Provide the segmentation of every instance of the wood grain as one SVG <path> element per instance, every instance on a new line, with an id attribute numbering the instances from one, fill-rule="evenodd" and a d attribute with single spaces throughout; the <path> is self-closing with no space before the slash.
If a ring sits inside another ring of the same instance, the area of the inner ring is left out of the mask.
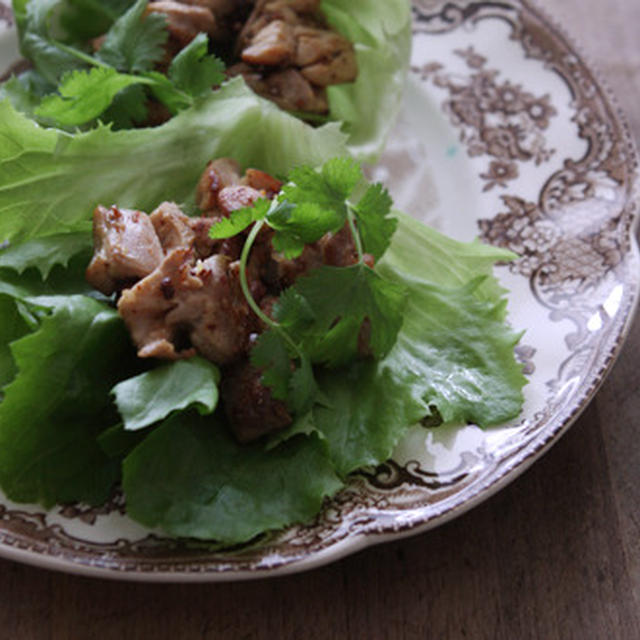
<path id="1" fill-rule="evenodd" d="M 364 551 L 339 563 L 297 576 L 254 582 L 214 585 L 147 585 L 104 582 L 56 574 L 0 560 L 0 637 L 12 640 L 227 638 L 284 638 L 449 639 L 633 640 L 640 637 L 640 373 L 640 322 L 635 323 L 616 367 L 593 402 L 567 435 L 531 470 L 491 500 L 461 518 L 430 533 Z M 636 137 L 640 137 L 640 4 L 626 0 L 545 0 L 542 4 L 563 23 L 607 79 L 626 112 Z"/>

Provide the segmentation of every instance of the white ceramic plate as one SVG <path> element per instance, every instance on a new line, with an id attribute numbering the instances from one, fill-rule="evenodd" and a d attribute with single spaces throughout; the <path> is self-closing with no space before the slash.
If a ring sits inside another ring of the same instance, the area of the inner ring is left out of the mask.
<path id="1" fill-rule="evenodd" d="M 485 431 L 472 426 L 411 432 L 389 462 L 370 475 L 357 475 L 313 523 L 271 535 L 259 544 L 220 552 L 199 543 L 168 540 L 129 521 L 119 498 L 96 510 L 77 505 L 44 510 L 36 506 L 15 505 L 0 496 L 0 555 L 37 565 L 96 576 L 155 581 L 184 581 L 240 579 L 298 571 L 332 561 L 363 547 L 432 528 L 480 503 L 521 473 L 560 437 L 597 391 L 621 346 L 638 298 L 640 268 L 633 231 L 637 216 L 637 156 L 630 136 L 609 96 L 560 31 L 526 1 L 422 0 L 414 3 L 415 32 L 412 74 L 401 118 L 380 166 L 372 169 L 373 176 L 389 184 L 398 206 L 457 239 L 470 240 L 479 234 L 485 241 L 512 249 L 521 258 L 497 271 L 502 283 L 510 289 L 510 320 L 515 327 L 527 330 L 518 352 L 529 378 L 523 415 L 518 421 Z M 0 1 L 0 73 L 17 59 L 14 26 Z"/>

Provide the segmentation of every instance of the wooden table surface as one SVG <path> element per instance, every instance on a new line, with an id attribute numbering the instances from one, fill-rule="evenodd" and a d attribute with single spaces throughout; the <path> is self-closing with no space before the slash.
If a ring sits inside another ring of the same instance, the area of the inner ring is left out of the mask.
<path id="1" fill-rule="evenodd" d="M 302 575 L 254 582 L 211 585 L 148 585 L 98 581 L 44 571 L 0 560 L 0 639 L 15 640 L 250 638 L 281 639 L 316 638 L 411 639 L 415 638 L 515 640 L 534 638 L 543 640 L 640 639 L 640 322 L 635 323 L 617 364 L 598 395 L 565 437 L 523 476 L 492 499 L 461 518 L 426 534 L 367 550 L 335 564 Z M 640 139 L 640 8 L 637 0 L 545 0 L 543 4 L 557 16 L 607 78 L 627 114 L 636 138 Z"/>

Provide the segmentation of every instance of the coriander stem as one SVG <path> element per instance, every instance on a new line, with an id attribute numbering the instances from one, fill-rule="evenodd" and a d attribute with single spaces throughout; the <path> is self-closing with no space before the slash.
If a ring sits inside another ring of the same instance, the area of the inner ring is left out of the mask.
<path id="1" fill-rule="evenodd" d="M 82 61 L 93 66 L 109 68 L 113 68 L 111 66 L 98 60 L 95 58 L 73 47 L 68 46 L 60 42 L 56 41 L 52 41 L 54 45 L 62 51 L 77 58 Z"/>
<path id="2" fill-rule="evenodd" d="M 266 222 L 265 220 L 258 220 L 253 226 L 244 244 L 240 261 L 240 282 L 242 291 L 252 311 L 269 327 L 279 333 L 299 357 L 303 357 L 302 351 L 280 324 L 268 317 L 260 308 L 252 296 L 248 283 L 246 271 L 246 267 L 251 249 L 259 233 Z"/>
<path id="3" fill-rule="evenodd" d="M 353 212 L 353 208 L 351 204 L 347 203 L 347 216 L 349 225 L 354 241 L 356 248 L 359 263 L 362 264 L 364 261 L 364 252 L 361 238 L 355 222 L 355 216 Z"/>
<path id="4" fill-rule="evenodd" d="M 240 269 L 240 281 L 242 290 L 247 302 L 254 313 L 268 326 L 275 329 L 279 326 L 263 312 L 255 301 L 250 291 L 247 278 L 246 270 L 249 254 L 257 236 L 264 225 L 264 220 L 260 220 L 254 224 L 245 243 L 241 254 Z"/>

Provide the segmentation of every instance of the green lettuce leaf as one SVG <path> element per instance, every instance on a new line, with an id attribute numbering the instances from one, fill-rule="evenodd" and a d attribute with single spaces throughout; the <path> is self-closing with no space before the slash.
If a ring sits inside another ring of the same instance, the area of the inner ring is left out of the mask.
<path id="1" fill-rule="evenodd" d="M 41 239 L 10 247 L 11 254 L 5 257 L 6 266 L 0 267 L 0 294 L 8 295 L 27 305 L 44 309 L 52 309 L 67 303 L 67 297 L 71 295 L 86 295 L 96 299 L 106 301 L 105 297 L 90 286 L 85 280 L 85 272 L 89 257 L 84 251 L 70 258 L 63 253 L 72 246 L 73 242 L 61 243 L 61 253 L 57 264 L 55 257 L 46 255 L 42 268 L 28 263 L 33 257 L 29 255 L 31 247 L 37 247 Z M 46 245 L 48 241 L 45 237 L 41 246 Z M 40 268 L 47 274 L 44 280 Z M 29 249 L 22 252 L 22 246 Z"/>
<path id="2" fill-rule="evenodd" d="M 483 427 L 501 423 L 519 415 L 523 401 L 522 388 L 526 382 L 521 366 L 515 361 L 513 349 L 520 336 L 507 325 L 504 293 L 491 273 L 494 262 L 514 258 L 510 252 L 479 243 L 460 243 L 424 226 L 407 216 L 399 214 L 399 225 L 390 247 L 377 268 L 383 276 L 408 289 L 403 325 L 392 351 L 382 361 L 362 363 L 346 369 L 322 373 L 319 377 L 320 390 L 329 401 L 325 406 L 316 406 L 313 413 L 314 424 L 328 445 L 332 461 L 341 475 L 387 459 L 408 427 L 437 410 L 444 421 L 474 422 Z"/>
<path id="3" fill-rule="evenodd" d="M 11 245 L 4 249 L 0 250 L 0 268 L 10 268 L 21 274 L 28 268 L 36 268 L 40 273 L 43 280 L 47 279 L 54 266 L 60 265 L 66 268 L 71 258 L 81 253 L 85 253 L 87 264 L 93 249 L 93 243 L 91 234 L 86 232 L 76 232 L 78 233 L 60 234 L 38 238 L 16 245 Z"/>
<path id="4" fill-rule="evenodd" d="M 346 37 L 355 44 L 359 69 L 359 74 L 355 83 L 329 87 L 328 91 L 332 118 L 345 123 L 345 129 L 349 136 L 349 147 L 354 156 L 360 159 L 374 160 L 382 151 L 388 134 L 396 119 L 401 103 L 410 59 L 411 45 L 411 5 L 405 0 L 357 0 L 323 0 L 322 8 L 331 24 Z"/>
<path id="5" fill-rule="evenodd" d="M 378 266 L 384 276 L 405 285 L 409 291 L 404 323 L 393 350 L 381 364 L 388 367 L 403 386 L 411 387 L 430 405 L 435 405 L 444 421 L 468 421 L 487 426 L 504 422 L 518 415 L 523 403 L 522 387 L 526 384 L 521 365 L 514 360 L 514 348 L 521 336 L 506 325 L 506 302 L 503 291 L 491 275 L 492 266 L 496 261 L 513 259 L 510 252 L 478 243 L 459 243 L 403 215 L 399 229 L 390 249 Z"/>
<path id="6" fill-rule="evenodd" d="M 96 442 L 97 434 L 116 421 L 117 417 L 109 399 L 109 390 L 126 369 L 131 350 L 129 338 L 122 322 L 115 311 L 96 301 L 83 296 L 71 296 L 50 315 L 44 318 L 38 330 L 12 343 L 10 352 L 20 372 L 5 389 L 5 396 L 0 406 L 0 483 L 9 499 L 20 502 L 37 502 L 46 506 L 76 500 L 98 505 L 107 498 L 113 484 L 119 477 L 119 464 L 106 456 Z"/>
<path id="7" fill-rule="evenodd" d="M 394 448 L 408 428 L 429 412 L 428 408 L 415 394 L 411 386 L 403 385 L 394 376 L 390 370 L 373 361 L 364 361 L 339 371 L 323 372 L 319 377 L 320 388 L 329 401 L 325 406 L 317 405 L 313 412 L 314 424 L 329 448 L 330 456 L 338 474 L 342 477 L 364 466 L 375 465 L 389 458 Z"/>
<path id="8" fill-rule="evenodd" d="M 324 497 L 332 495 L 342 486 L 327 457 L 323 445 L 315 436 L 293 438 L 267 453 L 261 445 L 238 445 L 229 434 L 226 428 L 214 419 L 190 413 L 172 417 L 151 433 L 125 460 L 123 466 L 123 487 L 126 495 L 128 514 L 148 527 L 159 527 L 171 535 L 210 539 L 228 543 L 244 542 L 265 531 L 308 520 L 319 511 Z"/>
<path id="9" fill-rule="evenodd" d="M 4 394 L 2 390 L 15 376 L 17 369 L 10 348 L 11 343 L 27 334 L 30 330 L 17 303 L 11 297 L 4 295 L 0 295 L 0 402 Z"/>
<path id="10" fill-rule="evenodd" d="M 244 166 L 257 166 L 273 174 L 284 174 L 298 164 L 320 164 L 329 157 L 345 154 L 345 138 L 335 123 L 315 130 L 253 94 L 240 78 L 232 81 L 160 127 L 127 131 L 112 131 L 104 125 L 86 133 L 69 134 L 55 129 L 43 129 L 18 112 L 6 101 L 0 103 L 0 241 L 30 238 L 84 228 L 95 206 L 100 203 L 108 206 L 116 202 L 120 206 L 150 210 L 163 200 L 189 200 L 203 168 L 212 157 L 233 156 Z"/>
<path id="11" fill-rule="evenodd" d="M 218 369 L 213 363 L 198 357 L 187 360 L 178 361 L 165 366 L 159 367 L 124 381 L 115 386 L 112 391 L 116 404 L 124 422 L 125 430 L 133 431 L 142 429 L 164 419 L 173 412 L 195 406 L 202 415 L 211 414 L 216 407 L 218 400 L 218 384 L 220 376 Z"/>

